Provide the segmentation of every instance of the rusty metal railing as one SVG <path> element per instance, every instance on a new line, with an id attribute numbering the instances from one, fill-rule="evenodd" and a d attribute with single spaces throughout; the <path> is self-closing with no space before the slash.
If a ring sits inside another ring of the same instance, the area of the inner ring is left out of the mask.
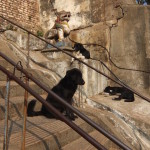
<path id="1" fill-rule="evenodd" d="M 61 98 L 54 93 L 43 85 L 33 77 L 30 75 L 24 70 L 18 66 L 17 65 L 17 69 L 24 73 L 25 74 L 27 78 L 29 78 L 34 82 L 40 87 L 46 91 L 53 97 L 58 101 L 70 109 L 80 117 L 104 135 L 116 144 L 122 148 L 126 150 L 127 150 L 131 149 L 119 140 L 100 127 L 95 123 L 87 117 L 81 113 L 76 109 L 67 103 Z M 142 95 L 133 89 L 129 87 L 127 87 L 123 84 L 113 79 L 107 75 L 103 73 L 95 68 L 91 66 L 79 59 L 69 53 L 58 47 L 52 44 L 46 40 L 42 38 L 37 36 L 33 33 L 24 28 L 17 24 L 2 16 L 0 16 L 3 19 L 17 26 L 28 33 L 28 35 L 32 35 L 47 43 L 48 44 L 52 45 L 52 46 L 73 58 L 76 60 L 77 60 L 88 67 L 94 70 L 98 73 L 102 75 L 116 83 L 124 87 L 125 87 L 133 92 L 140 97 L 149 102 L 150 102 L 150 99 Z M 2 57 L 12 64 L 15 65 L 13 61 L 5 56 L 5 55 L 0 52 L 1 57 Z M 2 69 L 7 75 L 7 72 L 9 77 L 9 75 L 11 76 L 1 65 L 0 69 Z M 39 97 L 37 95 L 37 99 L 39 98 L 39 102 L 40 100 L 44 105 L 48 105 L 44 102 L 46 101 L 42 102 L 42 99 Z M 93 143 L 95 146 L 96 147 L 97 145 L 94 141 Z M 85 139 L 89 140 L 88 138 L 83 136 Z M 82 131 L 78 131 L 76 132 L 80 132 L 80 136 Z M 50 108 L 52 106 L 46 106 Z M 29 59 L 29 56 L 28 57 Z"/>
<path id="2" fill-rule="evenodd" d="M 4 144 L 3 149 L 6 150 L 8 149 L 8 124 L 9 110 L 9 100 L 10 86 L 10 78 L 7 77 L 6 91 L 5 104 L 5 111 L 6 109 L 5 114 L 5 119 L 4 134 Z"/>
<path id="3" fill-rule="evenodd" d="M 6 60 L 8 62 L 14 66 L 20 71 L 29 79 L 35 83 L 44 90 L 50 94 L 53 98 L 67 107 L 71 110 L 76 114 L 90 125 L 96 129 L 98 131 L 104 135 L 116 144 L 125 150 L 129 150 L 131 149 L 119 140 L 106 131 L 90 119 L 75 108 L 73 107 L 60 97 L 53 92 L 48 88 L 41 83 L 41 82 L 37 80 L 30 74 L 20 66 L 18 65 L 4 54 L 1 52 L 0 51 L 0 56 Z M 32 89 L 28 90 L 28 86 L 22 82 L 16 77 L 5 69 L 4 67 L 0 66 L 0 70 L 1 70 L 10 78 L 14 80 L 29 92 L 39 100 L 40 102 L 51 110 L 53 110 L 51 105 L 44 100 L 35 92 Z M 101 145 L 100 145 L 93 139 L 89 138 L 89 136 L 80 129 L 77 131 L 78 130 L 78 126 L 77 129 L 74 124 L 72 125 L 70 125 L 71 123 L 67 121 L 66 123 L 77 132 L 82 136 L 93 145 L 98 148 L 99 149 L 100 149 L 102 148 Z M 58 114 L 59 116 L 61 115 L 59 114 Z M 99 146 L 99 148 L 98 147 L 98 144 Z M 55 113 L 55 110 L 54 111 Z M 63 118 L 64 120 L 64 117 Z"/>
<path id="4" fill-rule="evenodd" d="M 27 91 L 43 104 L 48 110 L 48 111 L 52 112 L 63 121 L 73 129 L 79 134 L 92 144 L 94 146 L 98 149 L 102 150 L 106 150 L 107 149 L 100 144 L 93 138 L 90 136 L 84 131 L 74 123 L 68 119 L 68 118 L 63 115 L 55 108 L 49 103 L 42 98 L 42 97 L 26 84 L 6 69 L 0 65 L 0 70 L 7 75 L 8 79 L 14 80 L 16 82 Z M 6 142 L 5 146 L 7 146 L 7 135 L 6 137 L 5 144 Z M 23 139 L 23 145 L 22 149 L 24 149 L 24 146 L 25 144 Z M 8 128 L 8 124 L 7 122 L 6 131 Z M 9 104 L 7 102 L 7 108 Z M 56 97 L 53 98 L 57 99 Z M 8 119 L 7 120 L 8 122 Z"/>
<path id="5" fill-rule="evenodd" d="M 23 133 L 21 146 L 21 150 L 25 150 L 25 142 L 26 128 L 27 114 L 27 110 L 28 96 L 28 90 L 25 90 L 24 97 L 24 106 L 23 117 L 24 115 L 23 122 Z M 25 83 L 28 87 L 29 85 L 29 78 L 25 77 Z"/>

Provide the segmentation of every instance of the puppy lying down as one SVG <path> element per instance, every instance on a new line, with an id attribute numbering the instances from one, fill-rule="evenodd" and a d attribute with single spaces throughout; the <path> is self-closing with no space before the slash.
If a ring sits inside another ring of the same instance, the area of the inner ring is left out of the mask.
<path id="1" fill-rule="evenodd" d="M 74 93 L 76 92 L 78 84 L 79 85 L 84 85 L 85 82 L 84 81 L 82 77 L 82 74 L 80 70 L 76 68 L 75 68 L 66 72 L 66 73 L 65 77 L 61 79 L 59 83 L 51 89 L 52 91 L 62 98 L 71 105 L 72 105 Z M 29 102 L 27 112 L 28 116 L 36 116 L 43 115 L 49 118 L 56 118 L 56 116 L 48 111 L 46 107 L 43 104 L 40 111 L 34 111 L 35 103 L 36 105 L 36 100 L 31 100 L 33 101 Z M 54 99 L 48 94 L 46 101 L 53 105 L 54 107 L 62 113 L 65 112 L 67 117 L 71 120 L 75 120 L 76 117 L 71 110 L 70 110 Z"/>
<path id="2" fill-rule="evenodd" d="M 120 95 L 117 97 L 112 100 L 117 100 L 126 99 L 123 101 L 128 102 L 133 102 L 134 100 L 134 93 L 131 91 L 123 87 L 113 87 L 107 86 L 104 90 L 105 93 L 109 93 L 109 95 L 115 95 L 119 93 Z"/>

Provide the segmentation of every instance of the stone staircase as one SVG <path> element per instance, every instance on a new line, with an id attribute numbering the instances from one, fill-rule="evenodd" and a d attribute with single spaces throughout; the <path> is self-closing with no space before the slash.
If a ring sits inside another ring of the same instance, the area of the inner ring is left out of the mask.
<path id="1" fill-rule="evenodd" d="M 33 149 L 40 150 L 57 150 L 64 149 L 62 150 L 76 149 L 87 150 L 85 149 L 91 150 L 96 149 L 90 144 L 63 122 L 59 120 L 53 119 L 48 119 L 43 116 L 38 116 L 36 117 L 27 117 L 26 143 L 26 150 L 35 150 Z M 10 87 L 10 92 L 9 115 L 9 127 L 8 132 L 9 136 L 8 139 L 8 146 L 9 144 L 8 150 L 20 150 L 21 148 L 22 133 L 23 123 L 23 118 L 24 98 L 24 94 L 25 90 L 18 85 L 18 84 L 11 80 Z M 4 121 L 5 111 L 5 107 L 6 85 L 6 80 L 7 78 L 5 74 L 0 71 L 0 149 L 3 149 L 4 133 L 5 119 Z M 108 142 L 109 140 L 95 130 L 81 119 L 77 118 L 75 121 L 75 123 L 100 142 L 111 150 L 113 150 L 114 145 L 117 150 L 114 144 L 108 147 Z M 44 98 L 46 98 L 47 94 L 32 82 L 29 82 L 29 85 Z M 8 63 L 4 59 L 0 58 L 0 64 L 6 68 L 13 73 L 14 68 Z M 88 109 L 84 110 L 85 109 L 79 109 L 83 112 L 89 116 L 93 120 L 99 124 L 99 119 L 88 112 Z M 42 105 L 38 102 L 35 109 L 39 110 Z M 34 97 L 29 94 L 29 97 L 28 101 L 35 99 Z M 16 76 L 20 77 L 20 72 L 16 71 Z"/>

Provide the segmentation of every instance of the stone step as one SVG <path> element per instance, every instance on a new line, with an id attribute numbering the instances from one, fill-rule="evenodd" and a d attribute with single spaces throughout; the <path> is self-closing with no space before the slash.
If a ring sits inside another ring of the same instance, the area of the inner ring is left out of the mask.
<path id="1" fill-rule="evenodd" d="M 23 96 L 25 91 L 22 87 L 15 82 L 13 81 L 11 81 L 10 84 L 10 97 L 12 97 Z M 6 94 L 6 83 L 8 82 L 4 81 L 0 81 L 0 98 L 5 98 Z M 29 82 L 29 86 L 39 94 L 44 94 L 45 92 L 39 87 L 34 83 L 33 82 Z"/>
<path id="2" fill-rule="evenodd" d="M 48 149 L 55 150 L 60 149 L 67 144 L 79 138 L 81 136 L 78 134 L 62 121 L 54 119 L 49 119 L 43 116 L 38 116 L 36 117 L 27 117 L 27 121 L 26 140 L 26 144 L 25 149 L 28 150 L 43 150 L 45 149 L 50 150 Z M 21 149 L 22 129 L 22 120 L 14 121 L 16 120 L 9 120 L 9 138 L 8 136 L 9 141 L 9 145 L 8 150 L 19 150 Z M 86 123 L 81 119 L 77 118 L 74 122 L 83 129 L 84 129 L 84 131 L 88 133 L 93 131 L 93 128 Z M 0 149 L 3 149 L 4 129 L 4 121 L 1 121 L 0 128 Z M 89 116 L 92 120 L 97 121 L 97 119 L 93 117 Z"/>
<path id="3" fill-rule="evenodd" d="M 12 117 L 22 118 L 23 114 L 24 104 L 24 96 L 20 96 L 16 97 L 10 97 L 9 102 L 9 119 L 14 118 Z M 3 120 L 5 116 L 5 99 L 1 98 L 0 99 L 0 115 L 1 113 L 0 118 L 0 120 Z M 40 110 L 41 106 L 41 103 L 37 101 L 37 103 L 35 109 L 36 110 Z M 34 99 L 36 99 L 32 96 L 29 96 L 28 98 L 28 102 Z M 40 95 L 45 99 L 47 95 Z"/>
<path id="4" fill-rule="evenodd" d="M 146 138 L 150 136 L 149 129 L 150 125 L 148 117 L 149 117 L 150 109 L 150 103 L 147 102 L 142 100 L 142 99 L 137 96 L 135 96 L 135 101 L 133 102 L 124 102 L 124 100 L 116 101 L 115 101 L 111 99 L 118 96 L 95 95 L 85 102 L 92 106 L 91 111 L 89 110 L 90 113 L 95 114 L 94 116 L 98 115 L 97 116 L 100 120 L 101 127 L 113 135 L 118 139 L 128 146 L 132 149 L 140 149 L 140 147 L 144 147 L 141 149 L 149 149 L 146 145 L 144 139 L 149 142 L 150 141 Z M 142 136 L 141 139 L 137 138 L 137 134 L 138 136 Z M 97 112 L 94 111 L 96 108 Z M 86 109 L 84 110 L 87 110 L 87 106 Z M 99 112 L 100 110 L 100 113 L 96 113 Z"/>
<path id="5" fill-rule="evenodd" d="M 66 145 L 61 149 L 64 150 L 72 150 L 70 149 L 77 150 L 97 150 L 97 148 L 96 148 L 83 138 L 81 136 L 80 138 Z M 109 143 L 112 143 L 108 145 L 109 139 L 105 137 L 105 136 L 98 132 L 98 131 L 95 130 L 90 133 L 88 134 L 91 136 L 95 139 L 102 145 L 109 150 L 120 150 L 120 148 L 116 146 L 116 145 L 111 142 Z"/>

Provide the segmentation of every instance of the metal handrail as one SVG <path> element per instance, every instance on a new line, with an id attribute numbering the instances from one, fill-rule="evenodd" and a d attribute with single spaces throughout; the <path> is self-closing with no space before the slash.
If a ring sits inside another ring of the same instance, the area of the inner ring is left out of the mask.
<path id="1" fill-rule="evenodd" d="M 3 58 L 18 69 L 20 71 L 28 78 L 35 83 L 41 88 L 48 93 L 59 102 L 61 103 L 70 109 L 75 113 L 81 118 L 93 127 L 104 135 L 116 144 L 122 148 L 126 150 L 130 150 L 130 148 L 123 143 L 112 135 L 106 131 L 94 122 L 89 118 L 80 112 L 80 111 L 73 107 L 60 97 L 57 95 L 52 91 L 44 85 L 38 80 L 37 81 L 34 77 L 21 67 L 17 65 L 16 64 L 16 63 L 9 58 L 4 54 L 1 52 L 0 51 L 0 56 Z"/>
<path id="2" fill-rule="evenodd" d="M 43 38 L 39 37 L 30 31 L 17 24 L 10 20 L 0 15 L 0 19 L 1 18 L 20 28 L 25 31 L 39 39 L 47 43 L 48 44 L 49 44 L 59 50 L 71 57 L 72 57 L 76 60 L 77 60 L 88 67 L 100 74 L 104 76 L 114 82 L 121 86 L 126 88 L 127 89 L 131 91 L 138 96 L 147 101 L 150 102 L 150 99 L 144 96 L 135 90 L 128 86 L 126 86 L 122 83 L 121 83 L 110 77 L 104 73 L 91 66 L 85 62 L 77 58 L 71 54 L 60 48 L 54 45 L 48 41 Z"/>
<path id="3" fill-rule="evenodd" d="M 80 117 L 92 126 L 97 130 L 100 132 L 112 141 L 122 148 L 126 150 L 127 150 L 131 149 L 123 143 L 121 141 L 114 137 L 106 131 L 100 127 L 95 123 L 87 117 L 81 113 L 76 109 L 70 105 L 61 98 L 58 96 L 53 92 L 49 89 L 43 85 L 33 77 L 27 72 L 23 69 L 18 66 L 17 65 L 17 69 L 24 73 L 24 74 L 34 82 L 40 87 L 44 89 L 46 91 L 53 97 L 64 105 L 70 109 Z M 115 80 L 110 78 L 110 77 L 103 73 L 91 66 L 79 59 L 72 55 L 60 48 L 52 44 L 46 40 L 42 38 L 37 36 L 33 33 L 29 31 L 7 19 L 2 16 L 0 16 L 2 18 L 15 25 L 32 35 L 40 39 L 48 44 L 49 44 L 61 51 L 77 60 L 83 64 L 94 70 L 100 74 L 101 74 L 111 80 L 117 83 L 122 86 L 125 86 L 120 83 L 116 81 Z M 9 62 L 14 65 L 16 64 L 10 59 L 6 56 L 0 52 L 0 55 Z M 131 89 L 129 90 L 133 91 L 136 94 L 150 102 L 150 99 L 147 98 L 141 95 L 135 91 Z"/>
<path id="4" fill-rule="evenodd" d="M 68 125 L 84 138 L 94 146 L 99 149 L 102 150 L 106 150 L 106 148 L 104 147 L 93 138 L 90 136 L 84 131 L 74 123 L 68 119 L 68 118 L 63 115 L 55 108 L 49 103 L 46 101 L 36 92 L 26 84 L 18 78 L 12 73 L 0 65 L 0 70 L 4 73 L 6 74 L 9 79 L 13 79 L 16 82 L 27 91 L 43 104 L 47 109 L 48 111 L 53 113 Z M 57 99 L 56 97 L 55 99 Z"/>

